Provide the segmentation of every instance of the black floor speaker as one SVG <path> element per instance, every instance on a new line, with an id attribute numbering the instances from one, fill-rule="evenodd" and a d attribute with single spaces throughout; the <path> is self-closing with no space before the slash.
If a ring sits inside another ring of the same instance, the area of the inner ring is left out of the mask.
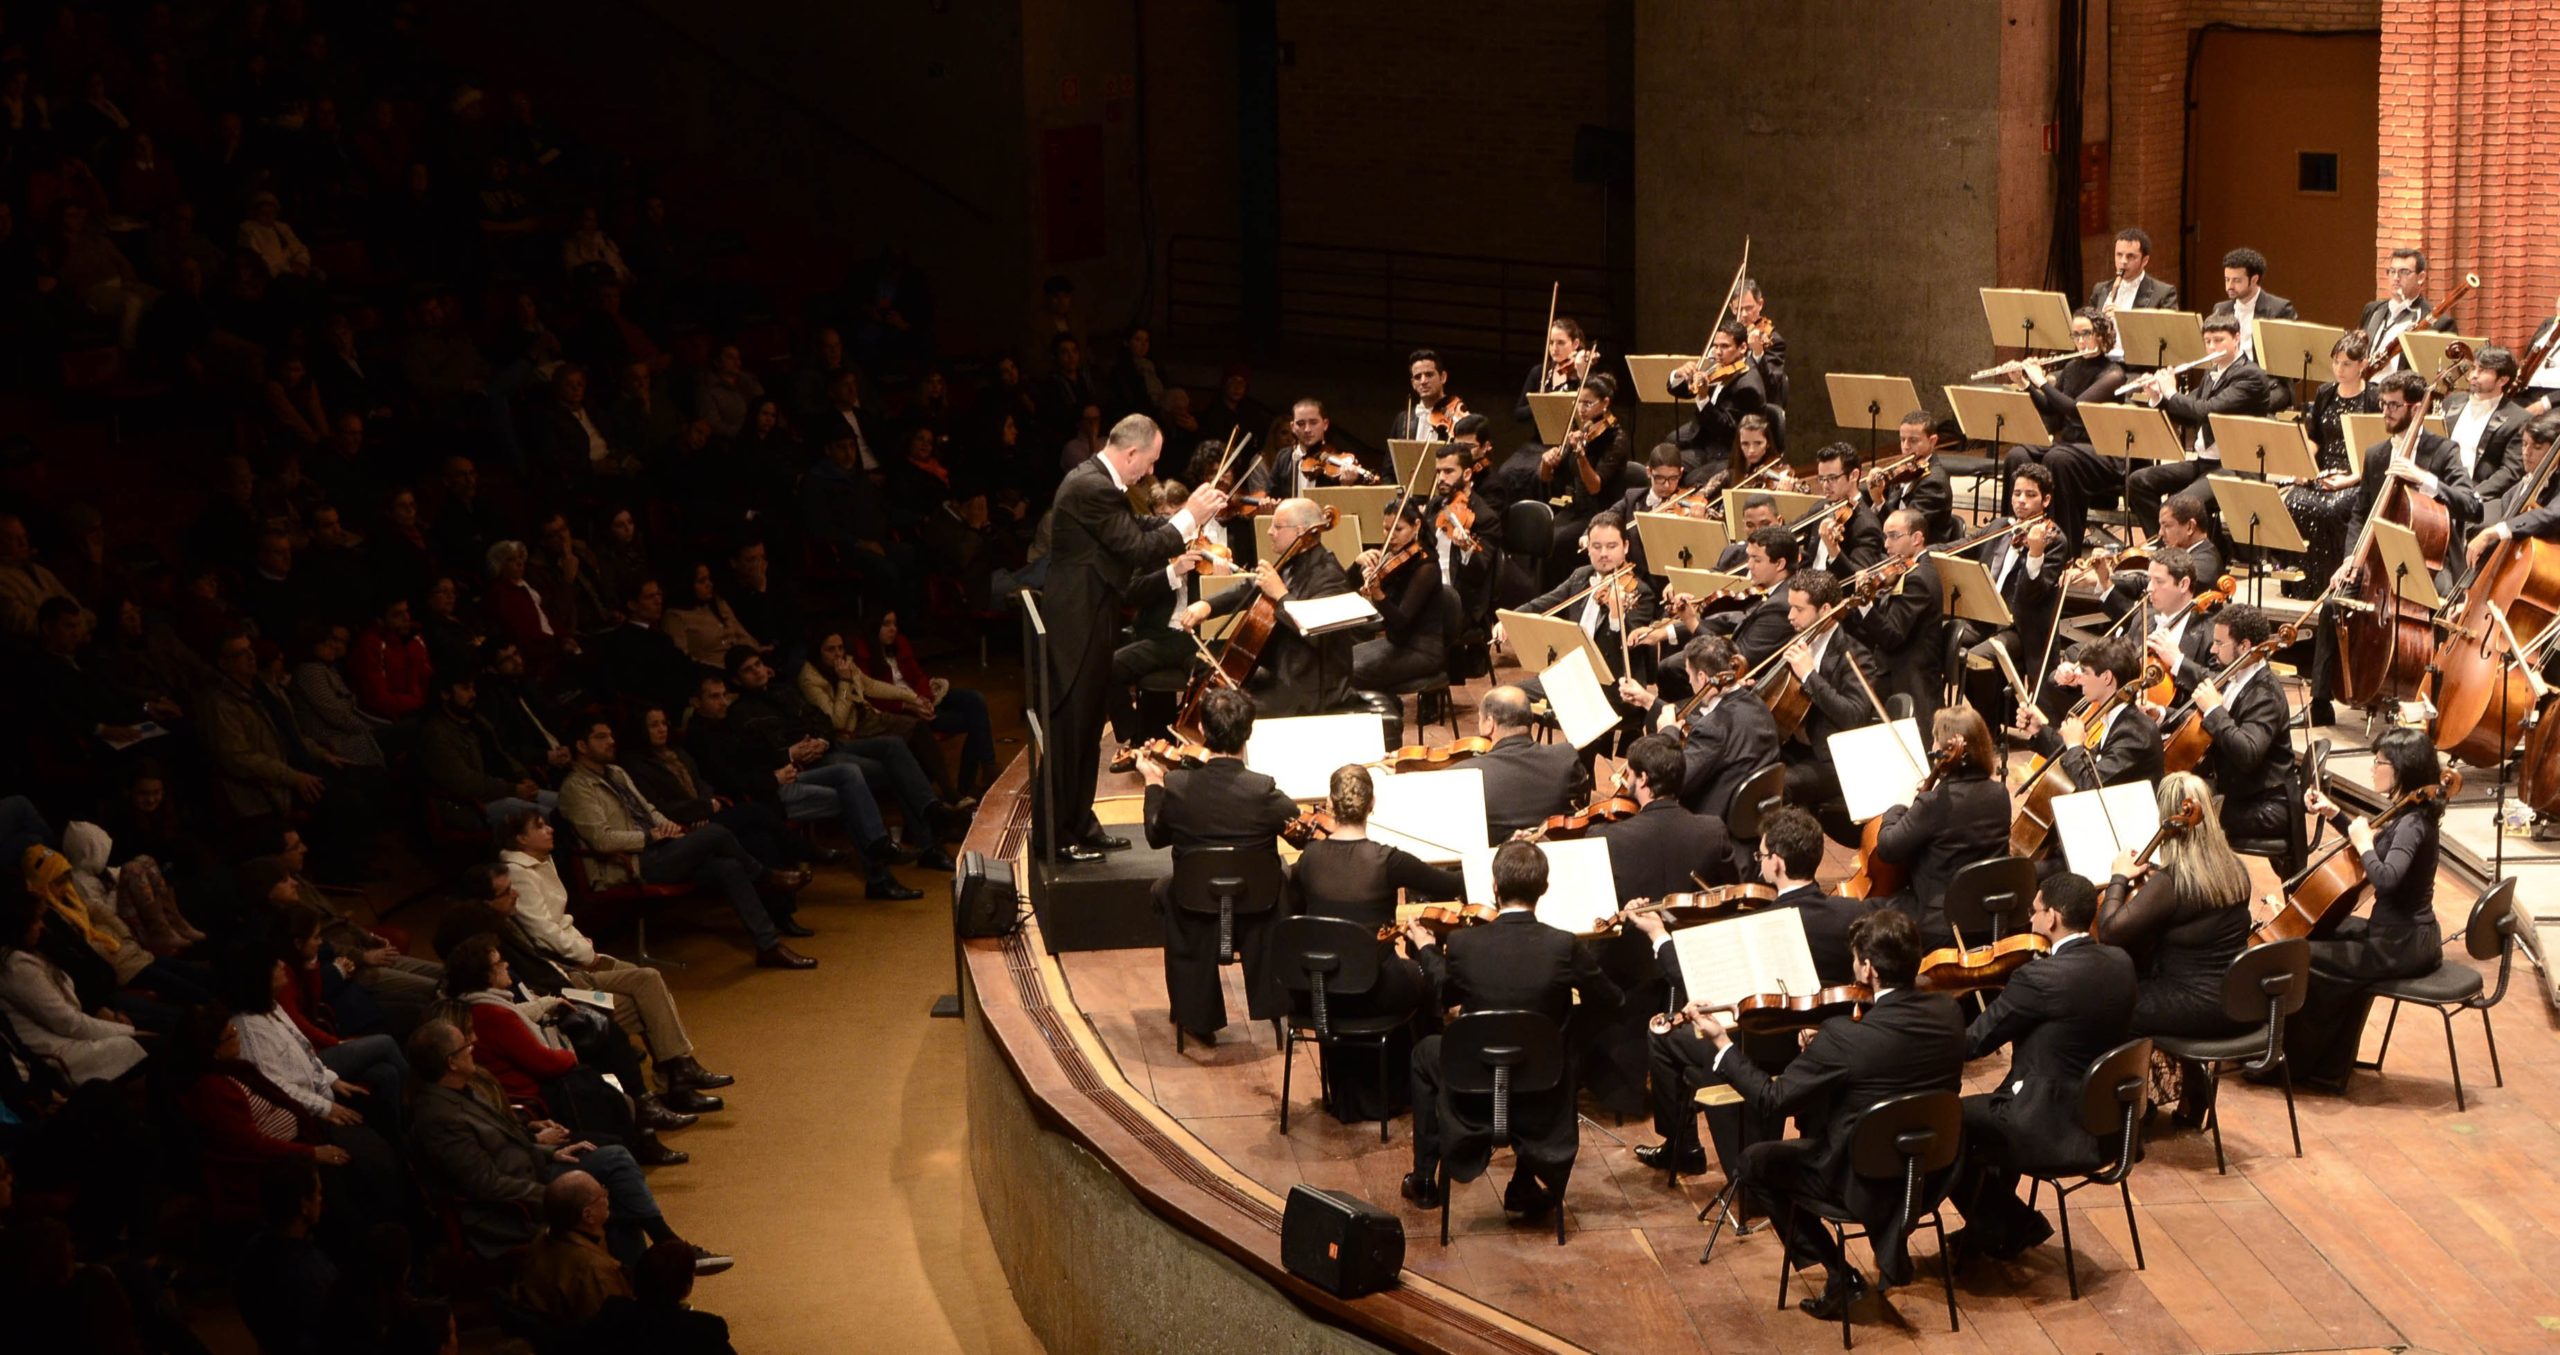
<path id="1" fill-rule="evenodd" d="M 1387 1211 L 1346 1193 L 1319 1189 L 1301 1184 L 1291 1189 L 1284 1212 L 1283 1261 L 1289 1271 L 1340 1297 L 1359 1297 L 1396 1284 L 1406 1244 L 1401 1221 Z"/>

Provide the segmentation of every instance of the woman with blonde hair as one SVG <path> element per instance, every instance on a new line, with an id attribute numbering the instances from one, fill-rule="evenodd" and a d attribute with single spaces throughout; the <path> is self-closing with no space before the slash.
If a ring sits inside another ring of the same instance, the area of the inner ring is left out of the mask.
<path id="1" fill-rule="evenodd" d="M 2251 923 L 2248 871 L 2221 830 L 2210 785 L 2192 772 L 2164 775 L 2157 789 L 2158 814 L 2164 823 L 2191 805 L 2201 812 L 2197 824 L 2164 839 L 2149 862 L 2137 865 L 2133 851 L 2119 854 L 2102 896 L 2095 931 L 2097 940 L 2131 951 L 2137 965 L 2138 983 L 2129 1034 L 2212 1036 L 2236 1032 L 2222 1005 L 2224 972 L 2246 945 Z M 2177 1111 L 2182 1122 L 2199 1123 L 2207 1107 L 2201 1095 L 2186 1097 Z M 2205 1093 L 2212 1081 L 2197 1074 L 2182 1079 L 2187 1088 Z"/>

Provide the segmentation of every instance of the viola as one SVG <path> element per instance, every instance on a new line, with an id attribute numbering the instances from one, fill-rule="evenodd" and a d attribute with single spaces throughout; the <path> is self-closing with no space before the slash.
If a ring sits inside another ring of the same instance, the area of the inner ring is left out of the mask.
<path id="1" fill-rule="evenodd" d="M 1302 849 L 1312 842 L 1329 838 L 1339 826 L 1328 808 L 1319 807 L 1304 812 L 1288 820 L 1280 831 L 1280 838 L 1294 847 Z"/>
<path id="2" fill-rule="evenodd" d="M 1929 952 L 1922 959 L 1917 986 L 1923 991 L 1955 995 L 2004 986 L 2010 976 L 2032 959 L 2050 952 L 2050 943 L 2040 934 L 2028 932 L 2002 938 L 1984 947 L 1950 947 Z"/>
<path id="3" fill-rule="evenodd" d="M 1633 900 L 1600 926 L 1599 932 L 1611 932 L 1628 919 L 1644 915 L 1663 915 L 1668 926 L 1678 927 L 1711 920 L 1718 915 L 1740 911 L 1751 905 L 1773 903 L 1778 895 L 1773 886 L 1755 882 L 1712 887 L 1693 892 L 1686 891 L 1664 895 L 1658 898 Z"/>
<path id="4" fill-rule="evenodd" d="M 1780 992 L 1753 995 L 1703 1009 L 1708 1012 L 1727 1012 L 1735 1016 L 1734 1026 L 1747 1033 L 1760 1034 L 1815 1028 L 1838 1016 L 1857 1018 L 1861 1009 L 1874 1003 L 1873 991 L 1863 984 L 1835 985 L 1804 994 Z M 1666 1034 L 1686 1024 L 1702 1039 L 1705 1032 L 1690 1022 L 1684 1012 L 1655 1015 L 1647 1025 L 1655 1034 Z"/>
<path id="5" fill-rule="evenodd" d="M 1359 591 L 1360 595 L 1374 601 L 1381 600 L 1388 579 L 1400 569 L 1423 557 L 1423 549 L 1417 540 L 1377 560 L 1371 569 L 1364 571 L 1363 581 Z"/>
<path id="6" fill-rule="evenodd" d="M 1409 910 L 1399 910 L 1399 920 L 1379 929 L 1376 936 L 1379 941 L 1391 941 L 1400 935 L 1406 922 L 1417 923 L 1444 937 L 1451 931 L 1460 927 L 1493 921 L 1500 911 L 1496 905 L 1476 903 L 1436 903 Z"/>
<path id="7" fill-rule="evenodd" d="M 1476 513 L 1470 501 L 1470 487 L 1462 486 L 1455 491 L 1440 509 L 1434 520 L 1436 530 L 1459 549 L 1472 549 L 1476 543 L 1472 531 L 1476 518 Z"/>
<path id="8" fill-rule="evenodd" d="M 1437 746 L 1423 744 L 1402 746 L 1376 764 L 1396 773 L 1424 771 L 1452 766 L 1491 750 L 1492 742 L 1482 736 L 1465 736 Z"/>

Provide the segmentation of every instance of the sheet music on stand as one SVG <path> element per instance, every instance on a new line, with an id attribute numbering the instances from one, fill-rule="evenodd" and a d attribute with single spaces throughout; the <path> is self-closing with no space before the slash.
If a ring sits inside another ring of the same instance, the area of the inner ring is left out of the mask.
<path id="1" fill-rule="evenodd" d="M 2063 795 L 2053 801 L 2053 828 L 2061 839 L 2069 869 L 2092 882 L 2110 879 L 2114 860 L 2120 854 L 2140 851 L 2159 828 L 2156 788 L 2145 780 Z M 2146 718 L 2136 713 L 2121 718 Z"/>
<path id="2" fill-rule="evenodd" d="M 1606 842 L 1594 838 L 1536 844 L 1547 859 L 1550 883 L 1534 910 L 1539 921 L 1577 935 L 1590 934 L 1619 910 L 1620 904 Z M 1462 865 L 1469 902 L 1499 903 L 1491 875 L 1492 848 L 1467 855 Z"/>
<path id="3" fill-rule="evenodd" d="M 1733 918 L 1673 930 L 1671 940 L 1690 999 L 1710 1005 L 1727 1004 L 1764 993 L 1811 994 L 1822 988 L 1799 910 L 1792 908 L 1767 908 Z"/>
<path id="4" fill-rule="evenodd" d="M 1482 770 L 1471 767 L 1455 767 L 1429 771 L 1373 777 L 1375 800 L 1367 823 L 1371 840 L 1404 850 L 1427 863 L 1446 867 L 1462 864 L 1469 852 L 1479 850 L 1487 834 Z"/>
<path id="5" fill-rule="evenodd" d="M 1378 622 L 1382 619 L 1373 604 L 1355 591 L 1318 598 L 1281 600 L 1280 606 L 1303 636 L 1313 638 Z"/>

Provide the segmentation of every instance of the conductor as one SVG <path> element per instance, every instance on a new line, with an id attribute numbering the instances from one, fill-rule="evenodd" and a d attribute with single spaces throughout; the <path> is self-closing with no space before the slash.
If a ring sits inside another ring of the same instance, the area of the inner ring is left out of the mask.
<path id="1" fill-rule="evenodd" d="M 1055 500 L 1049 573 L 1041 608 L 1049 624 L 1055 693 L 1049 719 L 1057 766 L 1054 813 L 1041 821 L 1054 825 L 1056 840 L 1038 845 L 1063 862 L 1089 862 L 1130 845 L 1126 839 L 1103 834 L 1092 808 L 1111 673 L 1113 641 L 1126 590 L 1141 571 L 1160 570 L 1224 507 L 1226 495 L 1203 484 L 1167 522 L 1143 522 L 1128 503 L 1127 488 L 1150 473 L 1163 449 L 1165 437 L 1154 419 L 1133 413 L 1115 424 L 1097 454 L 1065 476 Z"/>

